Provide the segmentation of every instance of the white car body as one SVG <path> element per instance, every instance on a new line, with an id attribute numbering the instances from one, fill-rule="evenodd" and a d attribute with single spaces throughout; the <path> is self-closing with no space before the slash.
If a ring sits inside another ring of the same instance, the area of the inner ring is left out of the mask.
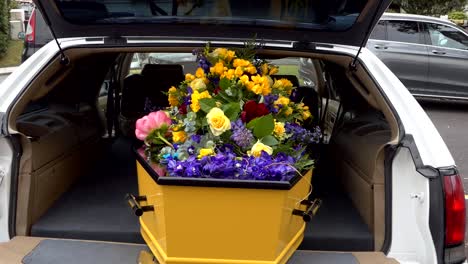
<path id="1" fill-rule="evenodd" d="M 429 226 L 429 202 L 431 194 L 429 190 L 429 179 L 417 173 L 409 148 L 403 148 L 397 154 L 393 164 L 392 183 L 392 193 L 391 246 L 387 256 L 395 258 L 401 263 L 428 264 L 437 263 L 436 251 L 434 245 Z M 405 133 L 412 135 L 422 164 L 435 168 L 439 168 L 455 166 L 455 163 L 446 145 L 431 121 L 417 102 L 395 75 L 371 52 L 364 48 L 359 55 L 360 61 L 379 85 L 382 92 L 394 110 L 395 115 L 399 118 L 400 124 Z M 51 42 L 36 53 L 7 78 L 0 86 L 0 113 L 6 113 L 18 97 L 33 79 L 54 58 L 60 53 L 56 43 Z M 6 143 L 5 138 L 0 138 L 0 242 L 4 242 L 10 239 L 8 222 L 10 198 L 10 185 L 11 179 L 10 168 L 13 152 L 10 146 Z M 60 39 L 60 44 L 64 50 L 77 46 L 96 45 L 104 41 L 87 41 L 83 38 Z M 327 47 L 318 46 L 317 50 L 356 56 L 358 47 L 342 46 L 336 46 Z M 151 43 L 151 41 L 137 41 L 142 45 Z M 6 128 L 10 134 L 17 133 L 10 128 Z M 287 46 L 282 44 L 273 44 L 276 46 L 280 45 Z"/>

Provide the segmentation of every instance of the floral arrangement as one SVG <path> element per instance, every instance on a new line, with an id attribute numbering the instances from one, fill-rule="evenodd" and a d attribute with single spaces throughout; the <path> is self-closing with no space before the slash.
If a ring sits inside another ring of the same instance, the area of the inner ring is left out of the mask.
<path id="1" fill-rule="evenodd" d="M 295 88 L 289 80 L 273 76 L 279 71 L 277 66 L 256 58 L 254 45 L 243 49 L 231 50 L 224 48 L 211 49 L 208 44 L 204 49 L 194 51 L 199 66 L 194 75 L 186 73 L 185 80 L 177 87 L 170 87 L 167 94 L 170 107 L 164 111 L 153 112 L 136 121 L 136 137 L 145 142 L 144 149 L 148 161 L 164 165 L 167 171 L 167 176 L 182 177 L 283 181 L 289 180 L 300 172 L 310 169 L 313 165 L 313 161 L 310 157 L 311 145 L 319 141 L 321 135 L 319 127 L 307 128 L 313 118 L 308 106 L 294 100 Z"/>

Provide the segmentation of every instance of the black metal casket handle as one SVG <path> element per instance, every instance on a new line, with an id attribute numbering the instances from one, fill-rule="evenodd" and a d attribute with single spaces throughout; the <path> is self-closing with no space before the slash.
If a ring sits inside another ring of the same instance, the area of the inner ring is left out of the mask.
<path id="1" fill-rule="evenodd" d="M 320 206 L 321 206 L 322 202 L 320 199 L 314 199 L 313 201 L 305 200 L 301 201 L 302 206 L 303 205 L 307 205 L 308 206 L 306 210 L 304 211 L 296 209 L 293 210 L 292 214 L 294 215 L 301 216 L 305 222 L 310 222 L 312 218 L 316 213 Z"/>
<path id="2" fill-rule="evenodd" d="M 154 207 L 152 205 L 144 206 L 140 206 L 139 202 L 142 201 L 147 201 L 147 200 L 146 196 L 135 196 L 131 194 L 126 194 L 125 198 L 136 216 L 142 216 L 144 212 L 150 211 L 154 211 Z"/>

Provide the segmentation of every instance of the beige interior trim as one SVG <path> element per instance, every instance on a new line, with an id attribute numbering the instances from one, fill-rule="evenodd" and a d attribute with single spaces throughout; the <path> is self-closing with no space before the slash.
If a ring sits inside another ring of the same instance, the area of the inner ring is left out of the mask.
<path id="1" fill-rule="evenodd" d="M 8 242 L 0 243 L 0 264 L 21 264 L 23 258 L 37 246 L 44 238 L 17 236 Z"/>
<path id="2" fill-rule="evenodd" d="M 352 252 L 352 253 L 357 259 L 360 264 L 398 264 L 399 262 L 392 258 L 389 258 L 385 256 L 382 252 Z"/>

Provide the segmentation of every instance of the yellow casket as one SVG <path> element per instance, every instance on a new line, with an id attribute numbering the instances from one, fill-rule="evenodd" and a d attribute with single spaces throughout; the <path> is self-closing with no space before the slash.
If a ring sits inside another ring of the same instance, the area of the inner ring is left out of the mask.
<path id="1" fill-rule="evenodd" d="M 141 229 L 141 234 L 160 264 L 190 264 L 194 263 L 239 264 L 262 264 L 285 263 L 302 241 L 306 222 L 312 215 L 314 204 L 304 201 L 311 190 L 312 169 L 303 176 L 298 175 L 288 182 L 258 181 L 165 177 L 163 173 L 158 173 L 158 166 L 150 164 L 137 153 L 137 166 L 139 193 L 138 197 L 131 196 L 129 199 L 135 210 L 139 210 Z"/>

